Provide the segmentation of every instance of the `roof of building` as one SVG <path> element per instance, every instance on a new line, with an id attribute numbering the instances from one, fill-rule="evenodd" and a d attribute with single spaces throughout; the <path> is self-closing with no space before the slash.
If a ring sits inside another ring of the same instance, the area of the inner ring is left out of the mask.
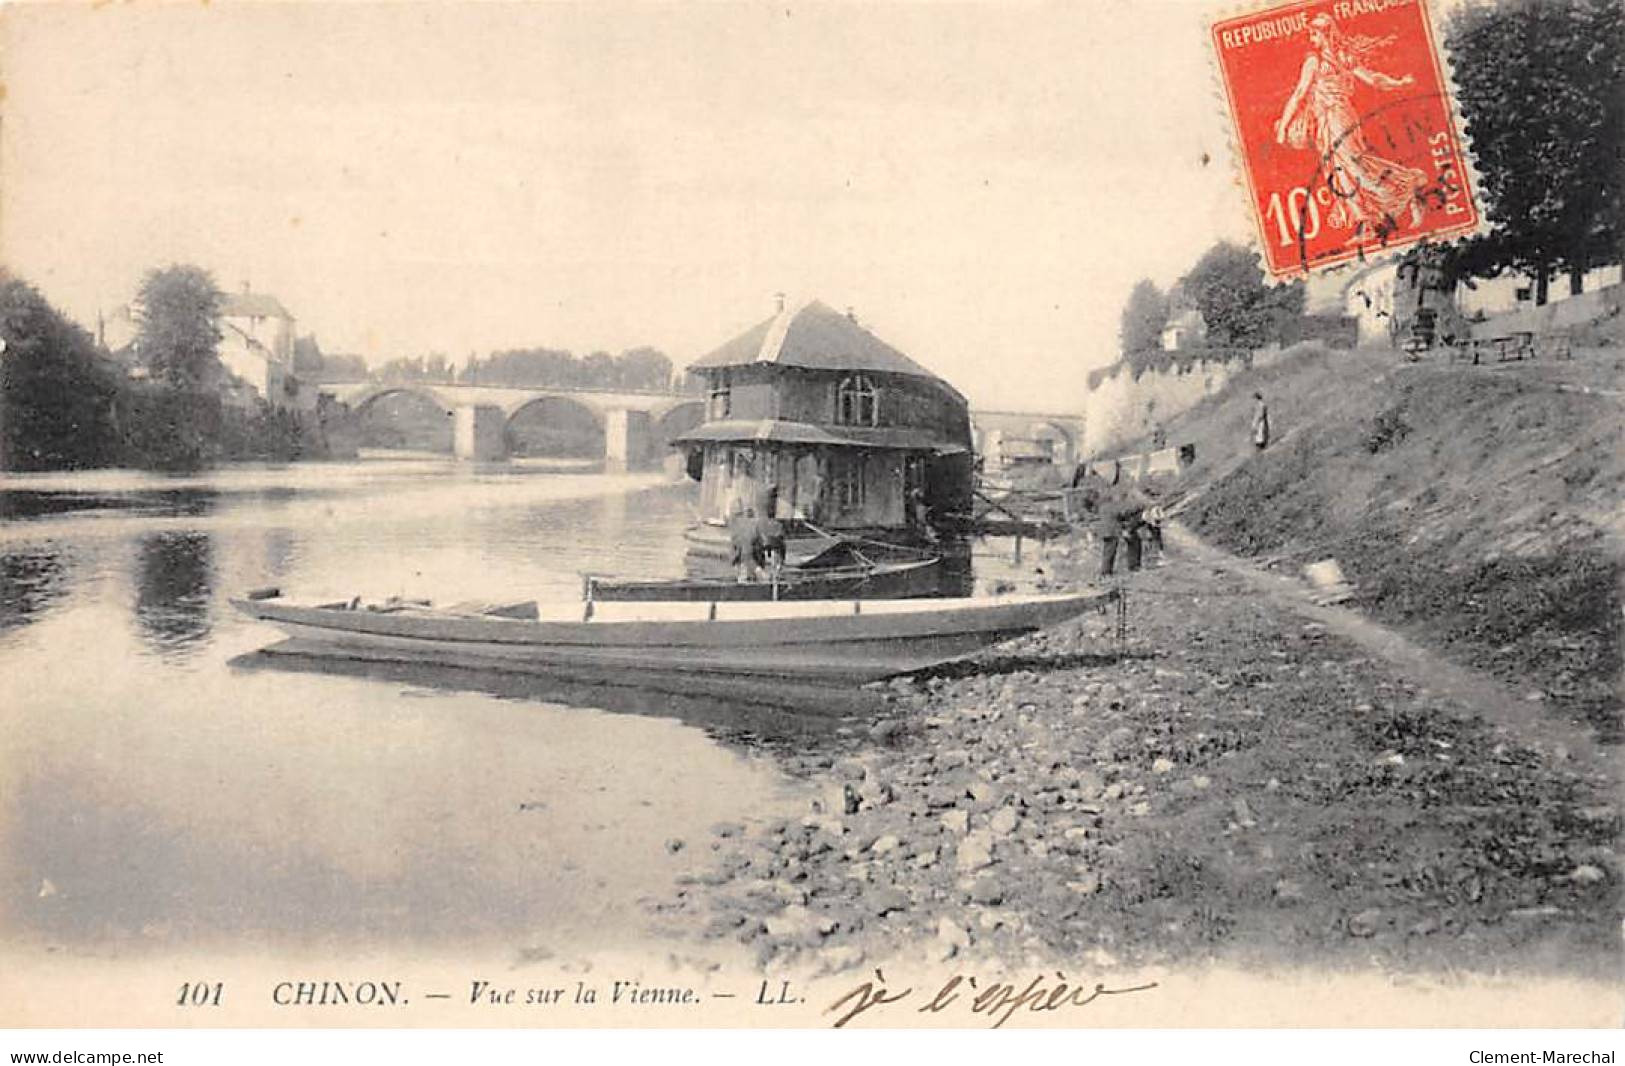
<path id="1" fill-rule="evenodd" d="M 852 371 L 864 370 L 928 378 L 949 387 L 940 377 L 869 332 L 851 317 L 815 300 L 797 308 L 784 310 L 753 327 L 691 365 L 690 370 L 767 363 L 817 370 Z"/>
<path id="2" fill-rule="evenodd" d="M 1190 308 L 1172 316 L 1163 329 L 1176 328 L 1198 331 L 1206 331 L 1206 322 L 1200 311 L 1194 308 Z"/>
<path id="3" fill-rule="evenodd" d="M 280 317 L 292 321 L 293 317 L 275 297 L 265 294 L 247 292 L 225 293 L 221 302 L 220 313 L 226 317 Z"/>
<path id="4" fill-rule="evenodd" d="M 860 448 L 933 451 L 938 454 L 953 454 L 965 452 L 967 448 L 944 439 L 940 434 L 919 428 L 893 427 L 822 426 L 809 423 L 775 419 L 755 420 L 724 420 L 705 423 L 674 439 L 673 444 L 717 442 L 760 442 Z"/>

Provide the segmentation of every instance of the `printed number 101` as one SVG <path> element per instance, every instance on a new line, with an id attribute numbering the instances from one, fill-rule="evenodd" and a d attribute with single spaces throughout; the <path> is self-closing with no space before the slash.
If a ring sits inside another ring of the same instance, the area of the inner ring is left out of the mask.
<path id="1" fill-rule="evenodd" d="M 1330 190 L 1323 186 L 1313 193 L 1302 187 L 1295 187 L 1284 196 L 1278 191 L 1272 193 L 1265 214 L 1276 222 L 1281 247 L 1289 246 L 1296 240 L 1312 240 L 1319 232 L 1321 225 L 1318 202 L 1330 202 Z"/>
<path id="2" fill-rule="evenodd" d="M 180 987 L 177 1006 L 220 1006 L 223 992 L 223 981 L 210 984 L 203 982 L 185 982 Z"/>

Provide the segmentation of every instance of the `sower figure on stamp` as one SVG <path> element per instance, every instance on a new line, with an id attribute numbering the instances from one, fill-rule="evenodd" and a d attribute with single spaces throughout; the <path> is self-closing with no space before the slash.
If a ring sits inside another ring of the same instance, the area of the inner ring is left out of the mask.
<path id="1" fill-rule="evenodd" d="M 1414 82 L 1410 73 L 1398 78 L 1368 68 L 1367 56 L 1390 40 L 1345 34 L 1330 15 L 1320 12 L 1309 21 L 1308 36 L 1313 50 L 1305 57 L 1297 83 L 1275 126 L 1275 142 L 1300 149 L 1313 145 L 1324 169 L 1324 179 L 1335 200 L 1327 221 L 1336 229 L 1363 228 L 1366 233 L 1389 233 L 1403 225 L 1418 225 L 1422 217 L 1421 193 L 1428 181 L 1425 171 L 1381 157 L 1369 146 L 1353 103 L 1354 81 L 1391 92 Z"/>

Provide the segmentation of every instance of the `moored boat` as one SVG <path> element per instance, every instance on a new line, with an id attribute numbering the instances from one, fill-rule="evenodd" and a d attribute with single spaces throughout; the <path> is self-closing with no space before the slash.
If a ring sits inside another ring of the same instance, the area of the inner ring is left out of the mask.
<path id="1" fill-rule="evenodd" d="M 741 582 L 733 578 L 619 579 L 589 575 L 584 582 L 587 599 L 599 601 L 682 601 L 719 602 L 776 600 L 781 601 L 845 599 L 908 599 L 938 595 L 941 585 L 942 559 L 934 557 L 895 563 L 787 567 L 752 581 Z"/>
<path id="2" fill-rule="evenodd" d="M 779 677 L 822 682 L 860 682 L 927 668 L 1103 607 L 1116 593 L 1040 594 L 984 598 L 775 602 L 605 602 L 466 604 L 437 608 L 424 600 L 378 603 L 298 601 L 271 590 L 231 602 L 245 614 L 277 625 L 295 639 L 289 650 L 347 658 L 492 667 L 515 663 L 578 677 L 622 676 L 641 672 Z"/>

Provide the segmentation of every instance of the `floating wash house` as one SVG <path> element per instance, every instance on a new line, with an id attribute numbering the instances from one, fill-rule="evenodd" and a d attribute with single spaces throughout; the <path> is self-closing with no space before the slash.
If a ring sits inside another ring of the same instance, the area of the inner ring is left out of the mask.
<path id="1" fill-rule="evenodd" d="M 705 421 L 673 442 L 687 451 L 689 475 L 701 481 L 700 523 L 689 532 L 690 557 L 717 558 L 728 554 L 727 520 L 738 508 L 758 506 L 769 488 L 777 490 L 777 516 L 787 522 L 791 555 L 828 544 L 820 533 L 845 534 L 893 544 L 922 544 L 937 539 L 928 523 L 968 511 L 973 477 L 972 433 L 967 400 L 950 384 L 862 327 L 854 318 L 815 301 L 793 309 L 784 309 L 691 365 L 707 386 Z"/>

